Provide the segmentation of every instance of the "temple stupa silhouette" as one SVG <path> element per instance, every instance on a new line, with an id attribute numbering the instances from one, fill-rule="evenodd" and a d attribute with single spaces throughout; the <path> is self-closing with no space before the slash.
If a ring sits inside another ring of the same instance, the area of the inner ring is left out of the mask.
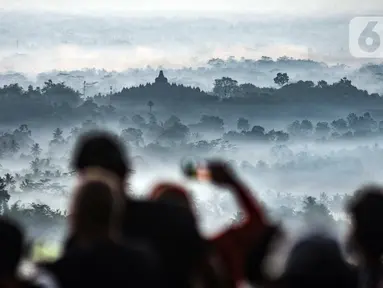
<path id="1" fill-rule="evenodd" d="M 163 70 L 160 70 L 158 77 L 155 78 L 155 82 L 156 84 L 163 83 L 161 84 L 166 84 L 168 83 L 168 79 L 164 76 Z"/>

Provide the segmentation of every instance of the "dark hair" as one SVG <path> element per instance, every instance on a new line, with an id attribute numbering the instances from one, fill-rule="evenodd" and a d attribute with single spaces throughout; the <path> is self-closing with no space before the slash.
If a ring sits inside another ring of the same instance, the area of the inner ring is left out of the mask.
<path id="1" fill-rule="evenodd" d="M 350 214 L 354 223 L 354 230 L 355 232 L 353 236 L 358 244 L 367 252 L 371 255 L 375 255 L 379 258 L 383 253 L 383 228 L 381 224 L 381 220 L 383 217 L 383 187 L 376 185 L 369 185 L 357 190 L 354 196 L 347 206 L 347 210 Z"/>
<path id="2" fill-rule="evenodd" d="M 321 287 L 331 285 L 343 287 L 356 287 L 357 281 L 354 273 L 343 257 L 340 245 L 336 240 L 329 236 L 315 233 L 307 236 L 296 243 L 292 249 L 288 257 L 285 270 L 279 281 L 284 287 Z"/>
<path id="3" fill-rule="evenodd" d="M 23 253 L 24 245 L 24 236 L 22 230 L 16 224 L 5 218 L 1 217 L 0 220 L 0 255 L 0 277 L 14 275 Z"/>
<path id="4" fill-rule="evenodd" d="M 114 173 L 123 179 L 131 170 L 130 162 L 126 156 L 126 151 L 123 144 L 119 140 L 118 136 L 109 132 L 95 130 L 82 134 L 77 141 L 72 158 L 72 168 L 79 171 L 89 167 L 99 167 Z"/>
<path id="5" fill-rule="evenodd" d="M 189 198 L 188 193 L 182 186 L 176 184 L 170 183 L 159 183 L 153 190 L 151 196 L 152 200 L 158 201 L 164 203 L 180 206 L 189 210 L 192 210 L 192 204 Z"/>
<path id="6" fill-rule="evenodd" d="M 100 181 L 90 181 L 82 186 L 75 196 L 74 211 L 72 216 L 77 230 L 81 232 L 96 231 L 100 229 L 104 229 L 109 228 L 113 220 L 114 206 L 114 200 L 111 189 L 104 183 Z"/>

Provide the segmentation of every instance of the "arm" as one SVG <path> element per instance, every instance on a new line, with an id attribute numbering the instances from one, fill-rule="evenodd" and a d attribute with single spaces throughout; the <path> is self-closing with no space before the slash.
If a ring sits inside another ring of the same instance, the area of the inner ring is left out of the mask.
<path id="1" fill-rule="evenodd" d="M 229 183 L 229 186 L 232 190 L 241 208 L 245 213 L 245 218 L 246 216 L 245 222 L 239 226 L 250 226 L 254 228 L 262 226 L 262 227 L 266 225 L 266 221 L 263 209 L 259 202 L 251 195 L 251 191 L 240 181 L 233 177 Z"/>
<path id="2" fill-rule="evenodd" d="M 248 229 L 252 230 L 256 230 L 267 225 L 267 220 L 265 216 L 262 208 L 258 201 L 252 196 L 250 191 L 234 174 L 225 164 L 218 162 L 209 163 L 209 169 L 212 175 L 212 179 L 216 184 L 227 187 L 233 191 L 237 201 L 241 208 L 245 213 L 246 221 L 237 228 L 244 227 L 249 227 Z"/>

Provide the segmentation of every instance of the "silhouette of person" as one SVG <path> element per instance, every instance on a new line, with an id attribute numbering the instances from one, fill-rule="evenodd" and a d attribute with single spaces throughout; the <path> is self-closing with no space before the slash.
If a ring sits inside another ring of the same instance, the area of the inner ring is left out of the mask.
<path id="1" fill-rule="evenodd" d="M 81 183 L 75 192 L 72 201 L 70 220 L 70 228 L 74 247 L 62 257 L 53 263 L 44 265 L 54 276 L 61 287 L 153 287 L 157 283 L 155 267 L 147 255 L 122 242 L 122 238 L 120 233 L 122 222 L 123 211 L 117 202 L 120 200 L 112 187 L 105 182 L 98 180 L 89 180 Z"/>
<path id="2" fill-rule="evenodd" d="M 104 131 L 91 131 L 79 138 L 75 148 L 72 160 L 72 165 L 79 175 L 79 179 L 87 177 L 96 170 L 101 174 L 109 175 L 117 180 L 120 194 L 124 199 L 125 212 L 122 227 L 122 234 L 128 243 L 134 243 L 155 256 L 158 260 L 162 284 L 168 287 L 189 287 L 189 275 L 192 268 L 200 257 L 204 244 L 196 227 L 195 219 L 184 208 L 159 202 L 134 200 L 127 196 L 125 185 L 129 180 L 132 170 L 130 161 L 123 145 L 115 135 Z M 67 248 L 70 248 L 71 240 L 69 239 Z"/>

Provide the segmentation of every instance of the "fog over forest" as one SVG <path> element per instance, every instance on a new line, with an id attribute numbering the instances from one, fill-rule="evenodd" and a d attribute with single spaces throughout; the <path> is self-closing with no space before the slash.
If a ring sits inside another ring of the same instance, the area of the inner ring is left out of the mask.
<path id="1" fill-rule="evenodd" d="M 347 55 L 347 17 L 311 20 L 283 18 L 273 21 L 261 18 L 224 19 L 220 18 L 113 18 L 0 11 L 0 211 L 17 219 L 25 224 L 31 237 L 61 239 L 67 205 L 74 179 L 69 160 L 75 140 L 81 133 L 98 128 L 106 128 L 116 132 L 127 146 L 134 168 L 130 193 L 135 197 L 145 197 L 154 183 L 163 180 L 178 180 L 190 188 L 205 233 L 209 234 L 242 217 L 229 191 L 223 191 L 207 183 L 197 183 L 182 177 L 180 163 L 185 157 L 194 159 L 225 158 L 266 205 L 272 217 L 283 220 L 297 229 L 308 221 L 318 221 L 342 233 L 347 224 L 343 211 L 344 204 L 358 186 L 372 182 L 381 182 L 383 151 L 381 143 L 383 135 L 383 63 L 379 61 L 362 62 Z M 307 22 L 307 31 L 300 26 Z"/>

